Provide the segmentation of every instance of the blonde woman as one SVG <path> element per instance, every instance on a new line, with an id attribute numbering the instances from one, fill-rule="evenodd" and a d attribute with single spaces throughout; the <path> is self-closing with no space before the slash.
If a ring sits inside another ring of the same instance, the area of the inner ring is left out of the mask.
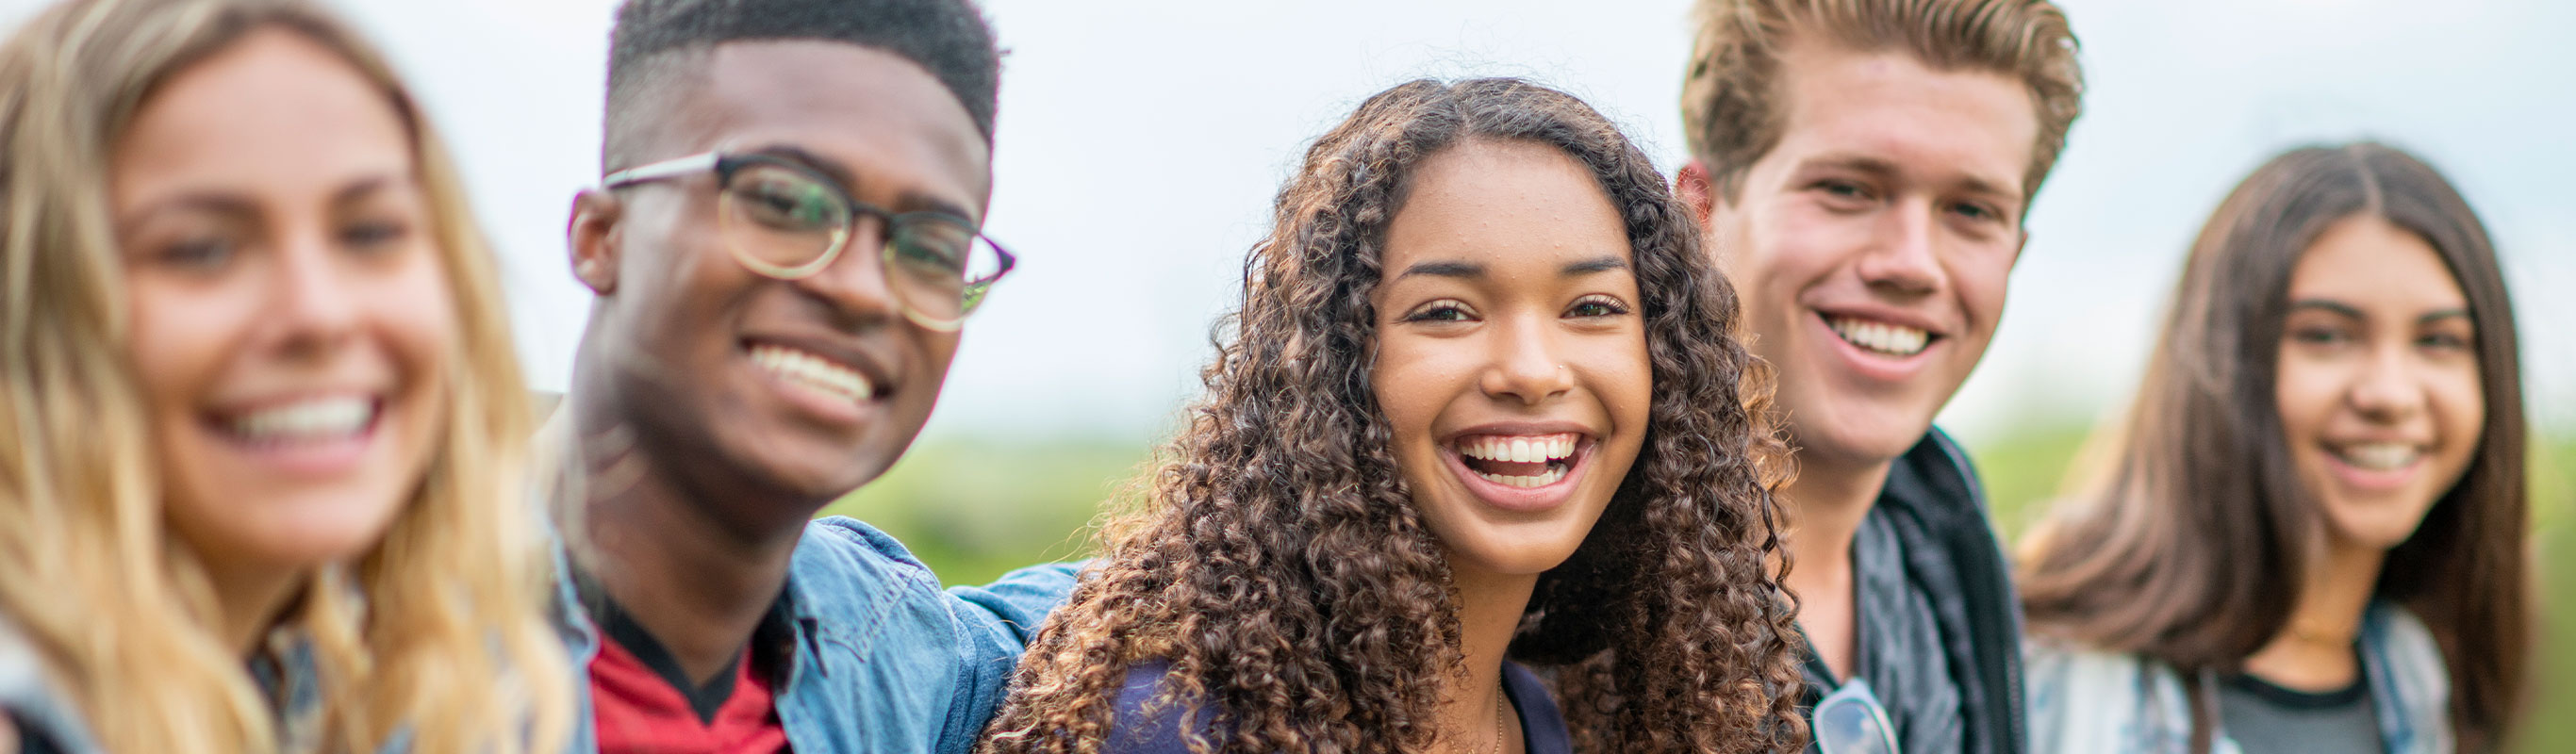
<path id="1" fill-rule="evenodd" d="M 528 419 L 492 262 L 475 230 L 448 157 L 379 54 L 324 11 L 292 0 L 73 0 L 46 9 L 0 49 L 0 450 L 0 721 L 0 750 L 152 752 L 556 750 L 573 727 L 571 676 L 560 637 L 550 628 L 540 520 L 517 500 Z"/>

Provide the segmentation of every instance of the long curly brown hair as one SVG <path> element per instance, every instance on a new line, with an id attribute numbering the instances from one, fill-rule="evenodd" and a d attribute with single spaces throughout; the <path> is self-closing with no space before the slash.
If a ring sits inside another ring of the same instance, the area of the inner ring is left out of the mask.
<path id="1" fill-rule="evenodd" d="M 1590 168 L 1622 217 L 1632 246 L 1655 388 L 1645 446 L 1597 525 L 1567 562 L 1541 576 L 1508 654 L 1552 677 L 1579 749 L 1612 753 L 1792 751 L 1804 742 L 1792 601 L 1780 586 L 1782 514 L 1771 495 L 1784 445 L 1764 417 L 1769 375 L 1735 339 L 1736 295 L 1702 253 L 1698 228 L 1650 163 L 1609 121 L 1571 95 L 1515 79 L 1455 82 L 1411 81 L 1375 95 L 1315 143 L 1277 199 L 1274 232 L 1248 255 L 1242 308 L 1220 324 L 1215 361 L 1202 372 L 1206 391 L 1147 478 L 1145 506 L 1105 528 L 1106 553 L 1031 645 L 983 752 L 1098 752 L 1132 665 L 1169 662 L 1161 705 L 1189 703 L 1211 713 L 1216 741 L 1192 740 L 1197 750 L 1225 752 L 1398 752 L 1423 750 L 1435 741 L 1444 686 L 1463 666 L 1450 569 L 1400 473 L 1370 377 L 1374 348 L 1372 289 L 1381 279 L 1381 244 L 1416 169 L 1432 156 L 1473 139 L 1552 145 Z"/>

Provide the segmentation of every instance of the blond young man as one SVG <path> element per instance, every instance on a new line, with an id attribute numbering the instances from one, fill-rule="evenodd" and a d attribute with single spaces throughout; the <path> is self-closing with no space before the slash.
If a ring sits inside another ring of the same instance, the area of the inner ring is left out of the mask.
<path id="1" fill-rule="evenodd" d="M 1692 158 L 1676 181 L 1711 235 L 1711 249 L 1738 289 L 1755 352 L 1773 365 L 1800 472 L 1788 490 L 1795 567 L 1787 578 L 1813 651 L 1807 670 L 1817 741 L 1827 754 L 1896 749 L 1911 754 L 2025 751 L 2017 607 L 2002 554 L 1983 512 L 1983 494 L 1966 456 L 1931 420 L 1981 359 L 2003 307 L 2007 278 L 2029 235 L 2021 223 L 2081 107 L 2076 40 L 2059 8 L 2042 0 L 1703 0 L 1682 102 Z"/>

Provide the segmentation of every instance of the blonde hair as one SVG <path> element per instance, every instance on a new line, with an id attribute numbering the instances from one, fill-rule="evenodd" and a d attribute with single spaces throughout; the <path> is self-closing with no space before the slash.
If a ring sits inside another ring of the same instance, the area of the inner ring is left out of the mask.
<path id="1" fill-rule="evenodd" d="M 2068 130 L 2081 111 L 2082 75 L 2077 57 L 2078 43 L 2062 11 L 2048 0 L 1698 0 L 1695 5 L 1696 39 L 1682 94 L 1685 134 L 1692 156 L 1703 161 L 1713 184 L 1732 197 L 1746 170 L 1779 143 L 1788 125 L 1780 92 L 1780 54 L 1799 32 L 1860 51 L 1903 50 L 1934 69 L 1994 70 L 2019 80 L 2029 89 L 2039 120 L 2038 136 L 2022 186 L 2024 199 L 2035 195 L 2063 148 Z"/>
<path id="2" fill-rule="evenodd" d="M 378 544 L 350 563 L 320 569 L 280 627 L 311 638 L 319 677 L 321 747 L 370 751 L 400 731 L 421 751 L 512 751 L 557 749 L 572 726 L 573 671 L 544 614 L 550 593 L 539 513 L 521 502 L 521 463 L 530 421 L 492 256 L 474 226 L 452 161 L 381 55 L 328 13 L 302 0 L 71 0 L 32 18 L 0 51 L 0 346 L 0 609 L 42 654 L 55 679 L 109 751 L 166 753 L 273 751 L 287 737 L 235 649 L 216 637 L 216 604 L 204 565 L 163 525 L 162 491 L 137 380 L 123 350 L 128 327 L 105 178 L 113 143 L 163 81 L 258 30 L 282 29 L 331 50 L 379 89 L 407 127 L 458 319 L 443 433 L 419 488 Z"/>

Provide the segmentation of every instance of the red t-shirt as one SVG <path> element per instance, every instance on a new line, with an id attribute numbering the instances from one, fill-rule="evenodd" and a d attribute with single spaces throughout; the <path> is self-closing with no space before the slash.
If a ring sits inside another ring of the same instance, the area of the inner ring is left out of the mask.
<path id="1" fill-rule="evenodd" d="M 750 647 L 732 664 L 730 685 L 714 684 L 692 691 L 684 691 L 686 680 L 662 648 L 634 631 L 602 630 L 600 648 L 589 667 L 599 751 L 605 754 L 782 754 L 789 751 L 788 740 L 776 710 L 769 684 L 755 668 Z M 641 652 L 665 661 L 649 663 L 619 640 L 618 634 L 644 645 Z M 602 623 L 625 617 L 617 614 Z M 630 625 L 603 628 L 640 628 Z"/>

